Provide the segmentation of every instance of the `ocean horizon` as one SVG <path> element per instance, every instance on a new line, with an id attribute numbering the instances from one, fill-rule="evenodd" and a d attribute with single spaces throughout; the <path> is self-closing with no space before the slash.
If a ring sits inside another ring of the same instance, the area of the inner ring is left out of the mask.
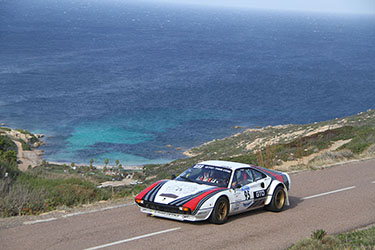
<path id="1" fill-rule="evenodd" d="M 0 7 L 0 122 L 14 128 L 26 129 L 34 133 L 46 134 L 43 159 L 54 162 L 69 162 L 88 164 L 90 159 L 94 159 L 94 165 L 103 165 L 106 157 L 112 165 L 118 159 L 122 165 L 138 165 L 164 163 L 183 157 L 182 152 L 205 142 L 229 136 L 240 131 L 235 126 L 247 128 L 270 125 L 311 123 L 352 115 L 375 107 L 375 17 L 368 15 L 352 15 L 321 13 L 187 7 L 143 2 L 99 1 L 37 0 L 30 4 L 27 0 L 14 1 L 2 0 Z"/>

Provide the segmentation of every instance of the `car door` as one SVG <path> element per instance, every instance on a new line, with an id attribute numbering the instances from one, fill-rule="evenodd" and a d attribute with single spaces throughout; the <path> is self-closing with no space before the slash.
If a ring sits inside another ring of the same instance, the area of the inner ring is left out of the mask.
<path id="1" fill-rule="evenodd" d="M 252 183 L 253 203 L 251 207 L 255 208 L 256 207 L 263 206 L 265 199 L 266 201 L 267 195 L 267 189 L 270 184 L 272 180 L 271 178 L 260 171 L 253 169 L 251 169 L 254 178 L 254 182 Z"/>
<path id="2" fill-rule="evenodd" d="M 240 212 L 251 208 L 254 202 L 255 195 L 259 192 L 259 188 L 256 188 L 261 184 L 254 182 L 255 178 L 254 177 L 251 168 L 244 168 L 240 169 L 237 169 L 234 174 L 231 185 L 233 190 L 234 202 L 232 205 L 232 212 Z"/>

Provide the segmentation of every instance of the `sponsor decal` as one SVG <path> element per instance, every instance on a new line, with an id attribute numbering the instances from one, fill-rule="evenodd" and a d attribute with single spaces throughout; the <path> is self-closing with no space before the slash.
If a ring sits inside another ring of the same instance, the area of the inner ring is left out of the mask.
<path id="1" fill-rule="evenodd" d="M 251 201 L 247 203 L 243 203 L 244 207 L 248 208 L 249 207 L 255 202 Z"/>
<path id="2" fill-rule="evenodd" d="M 266 196 L 266 192 L 264 190 L 261 190 L 254 192 L 254 199 L 257 199 L 262 198 Z"/>
<path id="3" fill-rule="evenodd" d="M 213 166 L 198 164 L 193 167 L 194 168 L 199 168 L 210 169 L 214 170 L 219 171 L 230 173 L 231 173 L 231 170 L 224 168 Z"/>

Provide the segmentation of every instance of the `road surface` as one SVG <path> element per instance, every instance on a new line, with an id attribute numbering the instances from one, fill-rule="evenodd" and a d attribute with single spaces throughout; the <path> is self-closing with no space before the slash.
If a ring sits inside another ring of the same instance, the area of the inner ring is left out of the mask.
<path id="1" fill-rule="evenodd" d="M 334 234 L 369 225 L 375 224 L 375 160 L 368 160 L 327 168 L 323 170 L 302 172 L 291 175 L 292 183 L 290 194 L 291 206 L 281 213 L 274 213 L 261 209 L 230 217 L 227 223 L 223 225 L 214 225 L 207 222 L 192 223 L 188 222 L 180 222 L 153 217 L 140 213 L 138 208 L 132 203 L 105 209 L 72 214 L 47 219 L 43 217 L 30 221 L 25 221 L 9 227 L 0 226 L 0 249 L 114 249 L 249 249 L 284 249 L 300 239 L 310 237 L 312 231 L 323 229 L 330 234 Z"/>

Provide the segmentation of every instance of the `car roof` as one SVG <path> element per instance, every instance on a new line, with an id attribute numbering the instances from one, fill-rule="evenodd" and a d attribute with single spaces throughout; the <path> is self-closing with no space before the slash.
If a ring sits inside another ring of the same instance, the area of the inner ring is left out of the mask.
<path id="1" fill-rule="evenodd" d="M 247 164 L 240 163 L 234 162 L 225 161 L 215 160 L 208 160 L 210 161 L 205 161 L 198 163 L 198 164 L 214 166 L 226 168 L 233 170 L 246 167 L 251 167 L 251 165 Z"/>

